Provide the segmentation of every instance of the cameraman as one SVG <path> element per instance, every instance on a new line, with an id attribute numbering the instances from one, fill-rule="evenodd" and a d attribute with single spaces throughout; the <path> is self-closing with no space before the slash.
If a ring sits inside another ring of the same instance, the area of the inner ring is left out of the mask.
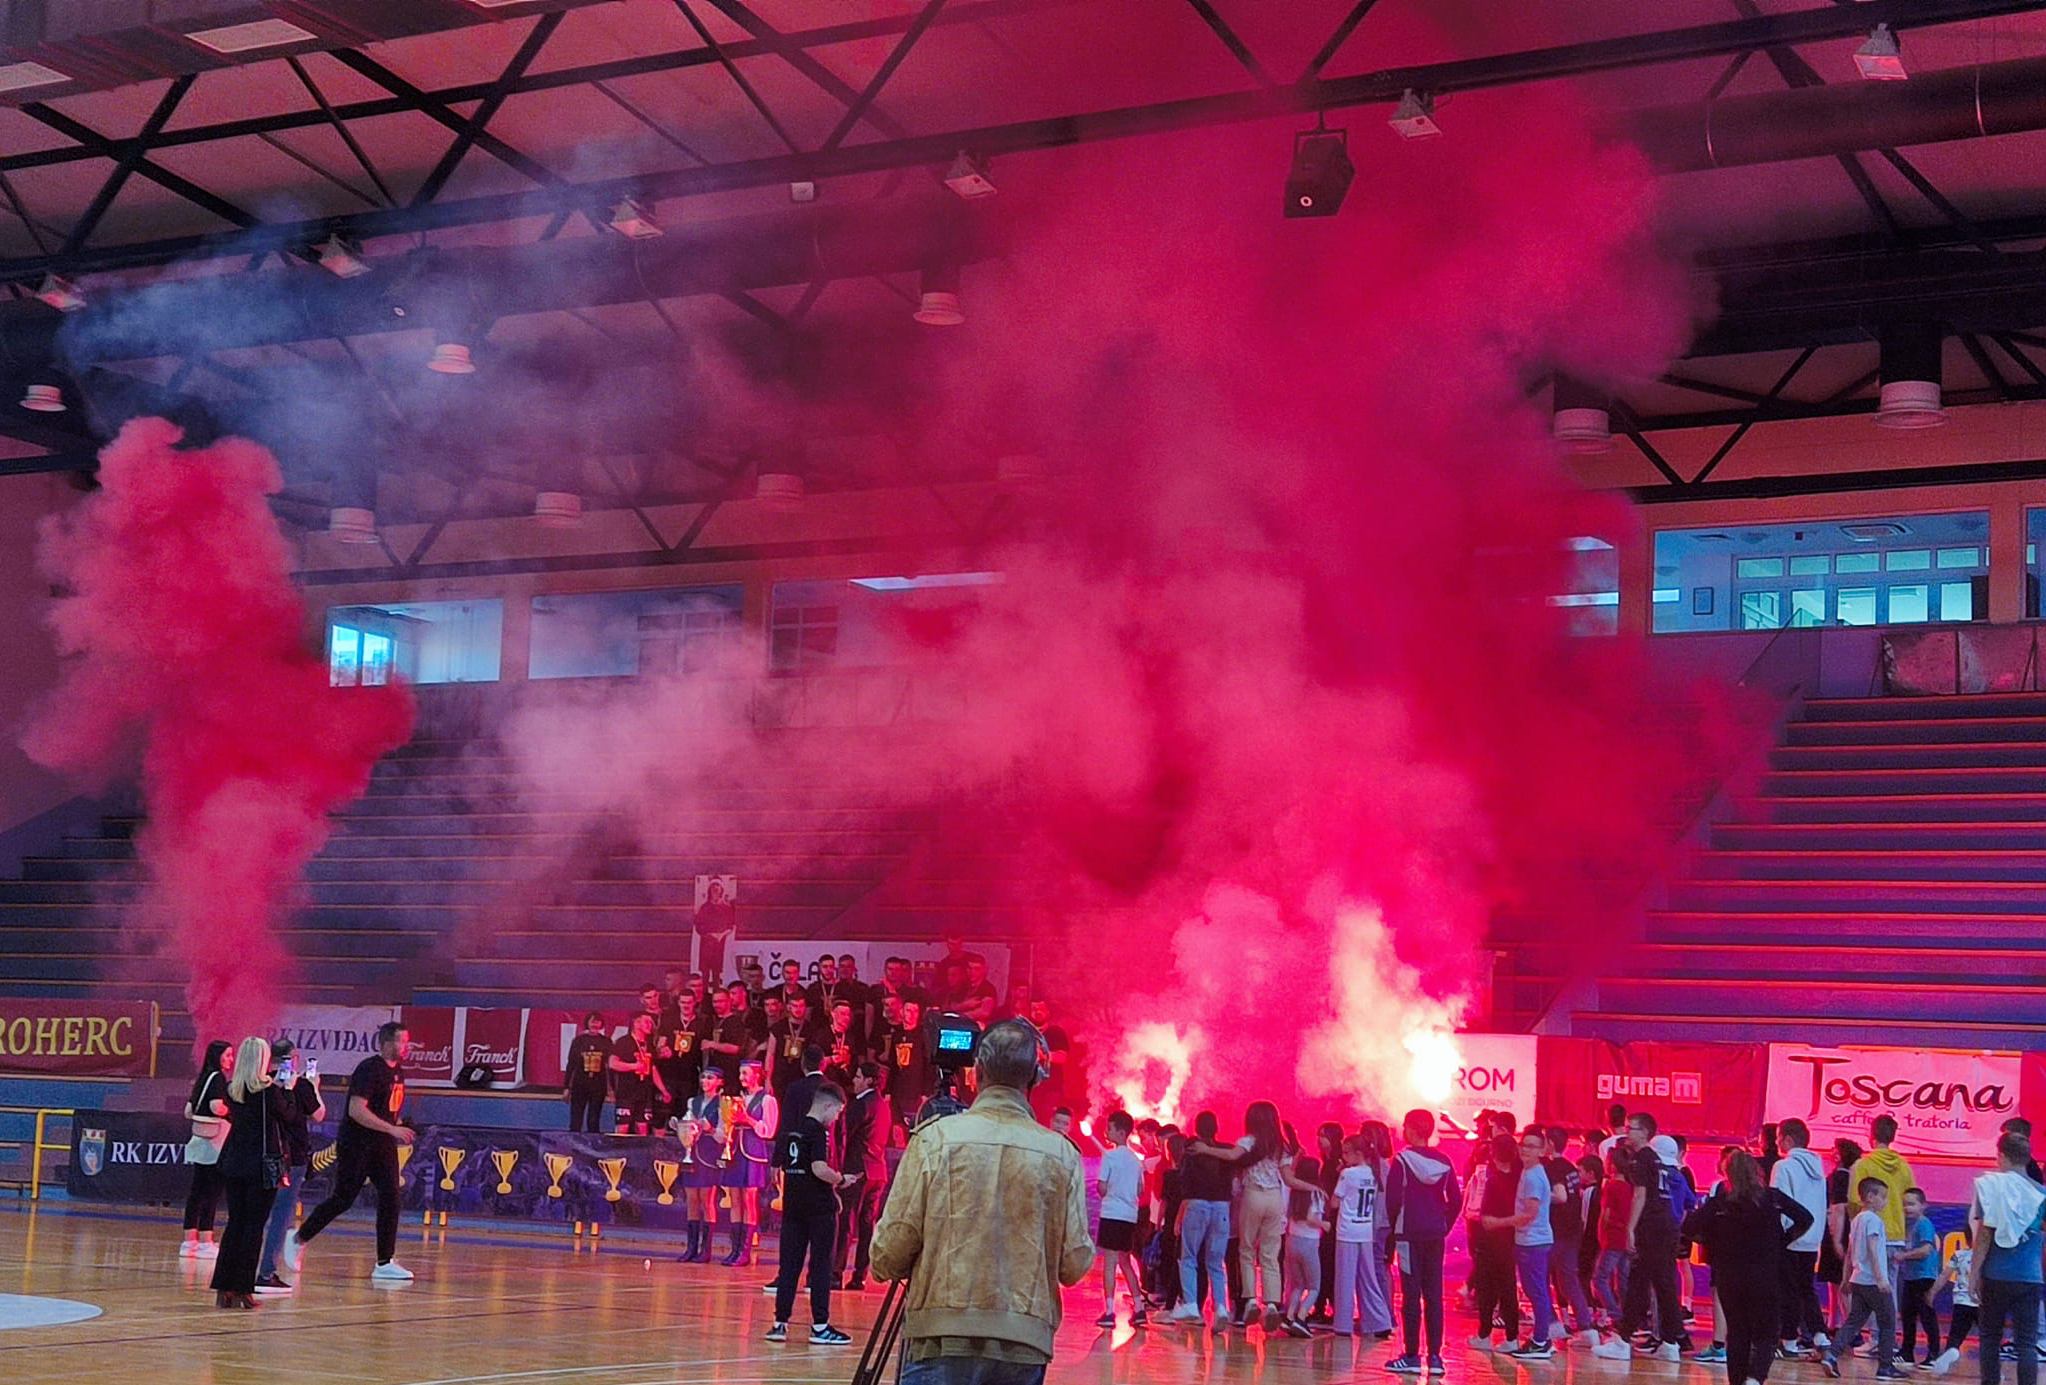
<path id="1" fill-rule="evenodd" d="M 1042 1385 L 1062 1311 L 1057 1286 L 1081 1283 L 1093 1261 L 1082 1172 L 1073 1145 L 1034 1120 L 1026 1095 L 1038 1077 L 1043 1039 L 1027 1021 L 1009 1020 L 992 1027 L 982 1039 L 975 1060 L 979 1093 L 967 1112 L 928 1124 L 910 1140 L 873 1240 L 872 1267 L 878 1280 L 908 1279 L 904 1328 L 908 1359 L 900 1385 Z"/>

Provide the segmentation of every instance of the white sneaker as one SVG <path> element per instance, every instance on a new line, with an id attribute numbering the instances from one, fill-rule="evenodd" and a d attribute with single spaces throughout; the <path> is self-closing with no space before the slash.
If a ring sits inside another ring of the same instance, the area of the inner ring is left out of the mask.
<path id="1" fill-rule="evenodd" d="M 197 1258 L 204 1260 L 217 1259 L 219 1252 L 218 1242 L 204 1241 L 198 1244 L 195 1254 Z"/>
<path id="2" fill-rule="evenodd" d="M 1586 1329 L 1577 1334 L 1575 1340 L 1577 1345 L 1588 1348 L 1593 1348 L 1599 1345 L 1601 1340 L 1600 1334 L 1596 1330 Z"/>
<path id="3" fill-rule="evenodd" d="M 1598 1342 L 1592 1349 L 1593 1356 L 1600 1359 L 1626 1361 L 1632 1359 L 1633 1350 L 1623 1338 L 1616 1336 Z"/>
<path id="4" fill-rule="evenodd" d="M 415 1277 L 412 1272 L 394 1260 L 379 1263 L 372 1272 L 371 1278 L 373 1282 L 395 1283 L 412 1281 Z"/>
<path id="5" fill-rule="evenodd" d="M 1181 1304 L 1173 1309 L 1166 1317 L 1166 1321 L 1172 1323 L 1201 1323 L 1203 1319 L 1201 1309 L 1191 1304 Z"/>
<path id="6" fill-rule="evenodd" d="M 1653 1354 L 1653 1359 L 1670 1363 L 1681 1363 L 1683 1359 L 1682 1353 L 1678 1345 L 1672 1342 L 1665 1342 Z"/>
<path id="7" fill-rule="evenodd" d="M 293 1292 L 293 1287 L 286 1285 L 273 1285 L 267 1286 L 259 1283 L 253 1290 L 253 1296 L 258 1298 L 290 1296 Z"/>
<path id="8" fill-rule="evenodd" d="M 1467 1344 L 1470 1349 L 1489 1353 L 1494 1350 L 1493 1340 L 1490 1335 L 1474 1337 L 1468 1340 Z"/>
<path id="9" fill-rule="evenodd" d="M 296 1272 L 300 1267 L 302 1255 L 302 1244 L 299 1239 L 297 1228 L 288 1229 L 282 1243 L 282 1256 L 285 1267 Z"/>
<path id="10" fill-rule="evenodd" d="M 1949 1348 L 1943 1352 L 1931 1362 L 1928 1368 L 1933 1375 L 1944 1376 L 1960 1360 L 1960 1351 L 1956 1348 Z"/>
<path id="11" fill-rule="evenodd" d="M 180 1243 L 178 1257 L 182 1259 L 198 1258 L 198 1242 L 190 1240 L 185 1240 Z"/>
<path id="12" fill-rule="evenodd" d="M 1829 1348 L 1831 1344 L 1829 1336 L 1826 1332 L 1819 1332 L 1814 1334 L 1813 1341 L 1814 1345 L 1822 1351 Z"/>

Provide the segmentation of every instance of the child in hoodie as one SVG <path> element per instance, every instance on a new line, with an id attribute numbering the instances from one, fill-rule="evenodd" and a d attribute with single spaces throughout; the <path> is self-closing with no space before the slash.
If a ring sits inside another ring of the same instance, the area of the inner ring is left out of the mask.
<path id="1" fill-rule="evenodd" d="M 1824 1323 L 1817 1298 L 1815 1273 L 1826 1230 L 1828 1199 L 1826 1175 L 1818 1155 L 1809 1149 L 1810 1130 L 1803 1120 L 1792 1117 L 1777 1126 L 1777 1147 L 1780 1157 L 1770 1174 L 1770 1186 L 1812 1214 L 1813 1225 L 1791 1242 L 1783 1257 L 1781 1344 L 1787 1357 L 1809 1354 Z"/>
<path id="2" fill-rule="evenodd" d="M 1401 1131 L 1407 1147 L 1389 1166 L 1383 1206 L 1391 1226 L 1403 1291 L 1403 1354 L 1387 1365 L 1389 1370 L 1402 1374 L 1441 1373 L 1444 1324 L 1443 1273 L 1444 1243 L 1461 1203 L 1458 1183 L 1448 1159 L 1432 1145 L 1436 1118 L 1424 1108 L 1406 1114 Z M 1424 1364 L 1420 1351 L 1423 1317 L 1426 1321 L 1428 1354 Z"/>

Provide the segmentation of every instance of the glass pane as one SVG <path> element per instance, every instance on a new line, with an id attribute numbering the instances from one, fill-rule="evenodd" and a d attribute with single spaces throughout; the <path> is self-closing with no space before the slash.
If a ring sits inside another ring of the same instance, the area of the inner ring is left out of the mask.
<path id="1" fill-rule="evenodd" d="M 1677 603 L 1681 594 L 1678 588 L 1655 588 L 1652 592 L 1652 602 L 1657 605 Z"/>
<path id="2" fill-rule="evenodd" d="M 1937 556 L 1937 566 L 1942 569 L 1971 568 L 1981 565 L 1981 549 L 1973 547 L 1939 550 Z"/>
<path id="3" fill-rule="evenodd" d="M 1736 577 L 1743 579 L 1781 577 L 1784 571 L 1784 561 L 1781 557 L 1767 558 L 1739 559 L 1737 565 Z"/>
<path id="4" fill-rule="evenodd" d="M 1920 623 L 1929 619 L 1928 587 L 1924 585 L 1893 586 L 1888 589 L 1888 619 L 1890 623 Z"/>
<path id="5" fill-rule="evenodd" d="M 330 628 L 329 660 L 331 686 L 356 686 L 359 680 L 358 672 L 362 632 L 352 627 L 336 625 Z"/>
<path id="6" fill-rule="evenodd" d="M 1929 550 L 1917 549 L 1892 551 L 1885 555 L 1887 569 L 1891 571 L 1915 571 L 1928 569 L 1931 564 L 1931 555 Z"/>
<path id="7" fill-rule="evenodd" d="M 1952 582 L 1940 584 L 1940 621 L 1969 621 L 1973 619 L 1973 584 L 1966 582 Z"/>
<path id="8" fill-rule="evenodd" d="M 1841 553 L 1836 560 L 1835 570 L 1841 574 L 1874 572 L 1878 570 L 1880 554 L 1871 552 L 1865 553 Z"/>
<path id="9" fill-rule="evenodd" d="M 361 684 L 368 686 L 380 686 L 389 683 L 389 673 L 393 652 L 393 642 L 386 636 L 375 634 L 366 634 L 362 639 Z"/>
<path id="10" fill-rule="evenodd" d="M 1826 592 L 1822 589 L 1795 591 L 1789 593 L 1791 618 L 1789 624 L 1796 628 L 1809 628 L 1825 624 Z"/>
<path id="11" fill-rule="evenodd" d="M 1876 622 L 1876 592 L 1874 588 L 1849 588 L 1840 590 L 1837 594 L 1837 624 L 1844 626 L 1873 626 Z"/>
<path id="12" fill-rule="evenodd" d="M 1780 593 L 1766 592 L 1743 592 L 1740 597 L 1741 629 L 1776 629 L 1780 624 Z"/>
<path id="13" fill-rule="evenodd" d="M 783 671 L 793 670 L 796 666 L 798 653 L 798 634 L 794 630 L 778 628 L 772 632 L 770 650 L 772 668 Z"/>
<path id="14" fill-rule="evenodd" d="M 1826 555 L 1803 555 L 1791 557 L 1789 570 L 1792 576 L 1827 575 L 1831 569 L 1831 558 Z"/>

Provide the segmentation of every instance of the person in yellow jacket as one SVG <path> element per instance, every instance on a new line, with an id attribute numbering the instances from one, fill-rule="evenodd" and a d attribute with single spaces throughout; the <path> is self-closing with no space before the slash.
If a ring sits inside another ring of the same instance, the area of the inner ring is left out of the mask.
<path id="1" fill-rule="evenodd" d="M 1072 1143 L 1037 1122 L 1027 1101 L 1028 1090 L 1051 1066 L 1043 1038 L 1027 1019 L 1010 1019 L 988 1029 L 976 1052 L 977 1096 L 968 1111 L 926 1124 L 911 1136 L 872 1241 L 872 1270 L 879 1280 L 907 1280 L 904 1332 L 908 1351 L 900 1385 L 959 1385 L 993 1378 L 1007 1385 L 1041 1385 L 1061 1316 L 1060 1287 L 1082 1282 L 1096 1253 L 1088 1226 L 1084 1177 Z"/>
<path id="2" fill-rule="evenodd" d="M 1906 1240 L 1907 1228 L 1903 1204 L 1905 1192 L 1916 1186 L 1915 1177 L 1909 1163 L 1891 1148 L 1898 1128 L 1895 1118 L 1885 1113 L 1874 1118 L 1871 1123 L 1872 1149 L 1852 1166 L 1848 1183 L 1850 1189 L 1858 1188 L 1864 1178 L 1878 1179 L 1889 1189 L 1889 1196 L 1882 1212 L 1886 1238 L 1894 1254 L 1902 1248 Z"/>

